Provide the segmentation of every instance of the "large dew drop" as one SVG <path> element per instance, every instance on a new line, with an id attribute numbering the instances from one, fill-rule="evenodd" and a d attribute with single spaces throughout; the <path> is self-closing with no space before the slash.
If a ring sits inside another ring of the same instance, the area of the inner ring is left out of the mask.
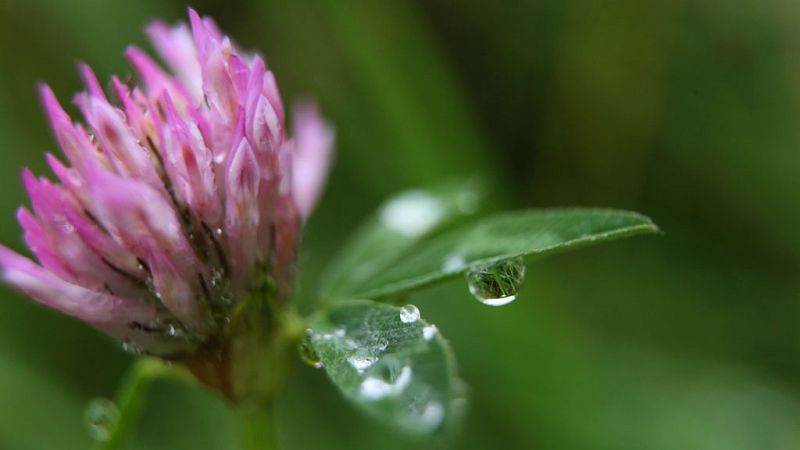
<path id="1" fill-rule="evenodd" d="M 85 411 L 85 420 L 91 437 L 97 441 L 105 441 L 109 439 L 112 428 L 117 420 L 119 412 L 116 406 L 111 400 L 104 398 L 96 398 L 89 403 Z"/>
<path id="2" fill-rule="evenodd" d="M 419 310 L 416 306 L 408 304 L 400 308 L 400 314 L 399 314 L 401 322 L 406 323 L 413 323 L 420 319 L 420 314 Z"/>
<path id="3" fill-rule="evenodd" d="M 524 280 L 526 269 L 522 257 L 516 257 L 484 265 L 473 267 L 466 273 L 466 277 L 469 289 L 472 295 L 483 304 L 494 306 L 505 305 L 515 300 L 517 292 Z"/>

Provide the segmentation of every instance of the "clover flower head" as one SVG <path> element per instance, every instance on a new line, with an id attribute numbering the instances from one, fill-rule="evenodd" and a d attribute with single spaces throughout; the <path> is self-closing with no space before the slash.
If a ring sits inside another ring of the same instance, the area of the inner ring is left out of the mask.
<path id="1" fill-rule="evenodd" d="M 292 283 L 300 228 L 317 200 L 326 176 L 334 134 L 310 103 L 299 106 L 293 118 L 293 138 L 287 132 L 284 108 L 274 76 L 259 55 L 242 52 L 212 22 L 190 9 L 190 26 L 154 22 L 147 27 L 148 36 L 171 72 L 165 71 L 143 51 L 131 46 L 125 53 L 142 83 L 138 86 L 113 76 L 108 96 L 87 64 L 79 67 L 86 89 L 73 99 L 86 124 L 74 123 L 48 86 L 40 86 L 41 99 L 66 163 L 50 153 L 46 157 L 57 181 L 36 177 L 27 169 L 22 175 L 32 208 L 20 207 L 17 216 L 26 242 L 38 263 L 0 245 L 0 274 L 3 280 L 42 304 L 79 319 L 123 341 L 132 350 L 174 359 L 221 335 L 238 303 L 252 291 L 269 286 L 272 297 L 286 302 Z"/>

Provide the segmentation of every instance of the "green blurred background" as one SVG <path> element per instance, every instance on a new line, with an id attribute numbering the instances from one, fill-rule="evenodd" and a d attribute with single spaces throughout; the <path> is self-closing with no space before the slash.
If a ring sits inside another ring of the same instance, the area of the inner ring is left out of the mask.
<path id="1" fill-rule="evenodd" d="M 193 6 L 214 17 L 242 46 L 261 50 L 276 73 L 287 101 L 312 94 L 338 130 L 338 157 L 327 192 L 307 231 L 301 283 L 304 307 L 321 270 L 348 233 L 387 196 L 399 190 L 480 173 L 490 181 L 493 209 L 559 205 L 609 206 L 648 213 L 666 232 L 663 236 L 632 239 L 543 260 L 529 267 L 528 279 L 518 301 L 505 308 L 488 308 L 471 299 L 463 282 L 452 282 L 414 295 L 410 300 L 451 339 L 474 401 L 455 449 L 800 449 L 800 77 L 800 3 L 786 0 L 541 0 L 479 1 L 414 0 L 226 1 L 198 0 Z M 55 148 L 35 94 L 35 81 L 46 80 L 65 101 L 80 87 L 74 62 L 89 61 L 102 78 L 131 72 L 121 53 L 128 43 L 146 45 L 141 29 L 149 18 L 183 19 L 185 5 L 178 1 L 0 0 L 0 215 L 0 241 L 20 250 L 23 246 L 13 212 L 25 198 L 18 179 L 21 165 L 45 172 L 43 152 Z M 91 444 L 82 419 L 84 406 L 94 396 L 111 396 L 131 359 L 116 344 L 79 323 L 45 310 L 3 287 L 0 305 L 0 450 L 82 449 Z M 286 449 L 429 449 L 430 444 L 407 439 L 361 417 L 343 401 L 320 372 L 299 365 L 280 406 L 280 433 Z M 238 443 L 236 419 L 221 400 L 194 389 L 167 382 L 156 385 L 134 449 L 233 449 Z"/>

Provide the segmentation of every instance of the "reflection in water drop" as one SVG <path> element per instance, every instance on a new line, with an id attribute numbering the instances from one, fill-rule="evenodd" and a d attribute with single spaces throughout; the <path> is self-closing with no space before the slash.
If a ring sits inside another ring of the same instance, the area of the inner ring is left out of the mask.
<path id="1" fill-rule="evenodd" d="M 430 341 L 431 340 L 435 337 L 438 332 L 438 327 L 437 329 L 436 325 L 431 324 L 422 328 L 422 330 L 423 336 L 426 341 Z"/>
<path id="2" fill-rule="evenodd" d="M 466 273 L 466 277 L 469 289 L 473 296 L 484 304 L 492 306 L 499 306 L 507 304 L 515 300 L 517 292 L 524 280 L 526 269 L 522 257 L 517 257 L 473 267 Z"/>
<path id="3" fill-rule="evenodd" d="M 420 319 L 420 313 L 417 307 L 409 304 L 404 306 L 400 308 L 400 320 L 404 323 L 413 323 Z"/>
<path id="4" fill-rule="evenodd" d="M 303 362 L 312 367 L 318 369 L 323 367 L 320 357 L 316 350 L 312 341 L 315 335 L 312 329 L 308 329 L 304 338 L 300 343 L 298 347 L 298 351 Z"/>
<path id="5" fill-rule="evenodd" d="M 390 201 L 381 211 L 380 218 L 383 225 L 392 230 L 407 237 L 418 237 L 428 232 L 440 222 L 444 215 L 445 206 L 439 198 L 427 192 L 419 190 L 415 190 L 404 193 Z"/>
<path id="6" fill-rule="evenodd" d="M 404 366 L 392 383 L 379 378 L 371 376 L 364 379 L 360 386 L 360 395 L 367 400 L 379 400 L 388 396 L 395 396 L 401 393 L 408 387 L 412 380 L 412 371 L 410 366 Z"/>
<path id="7" fill-rule="evenodd" d="M 111 400 L 104 398 L 96 398 L 89 403 L 85 411 L 85 420 L 90 434 L 92 438 L 98 441 L 105 441 L 109 439 L 113 427 L 119 415 L 119 412 L 116 406 Z"/>

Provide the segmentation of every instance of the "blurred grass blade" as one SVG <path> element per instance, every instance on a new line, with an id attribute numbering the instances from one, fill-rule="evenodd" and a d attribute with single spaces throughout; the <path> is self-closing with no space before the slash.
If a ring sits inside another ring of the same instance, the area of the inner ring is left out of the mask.
<path id="1" fill-rule="evenodd" d="M 547 209 L 502 213 L 419 243 L 409 249 L 402 255 L 371 271 L 373 276 L 362 279 L 360 284 L 349 284 L 345 292 L 336 292 L 358 298 L 372 298 L 401 293 L 466 271 L 470 267 L 521 256 L 542 256 L 576 247 L 639 234 L 658 232 L 658 228 L 645 216 L 632 212 L 607 209 L 592 209 L 573 208 L 569 209 Z M 377 248 L 372 248 L 375 255 L 381 251 Z"/>
<path id="2" fill-rule="evenodd" d="M 420 318 L 418 309 L 410 305 L 402 308 L 366 301 L 355 301 L 337 305 L 325 313 L 320 313 L 312 319 L 305 346 L 311 349 L 332 381 L 350 402 L 377 419 L 410 434 L 419 435 L 440 435 L 456 425 L 464 406 L 462 383 L 455 375 L 455 364 L 449 347 L 436 328 Z"/>
<path id="3" fill-rule="evenodd" d="M 444 184 L 430 190 L 409 190 L 396 195 L 383 204 L 376 215 L 368 219 L 348 242 L 331 265 L 322 282 L 321 291 L 324 296 L 335 298 L 340 294 L 346 294 L 356 287 L 367 283 L 380 272 L 384 270 L 402 254 L 425 237 L 463 217 L 476 213 L 483 195 L 483 190 L 477 181 Z"/>

